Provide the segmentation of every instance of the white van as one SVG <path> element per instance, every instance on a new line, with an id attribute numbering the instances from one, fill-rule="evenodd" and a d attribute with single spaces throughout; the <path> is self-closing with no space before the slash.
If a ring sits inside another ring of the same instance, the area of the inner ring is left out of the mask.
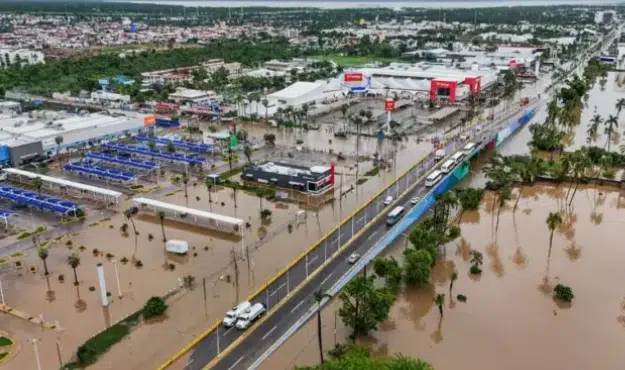
<path id="1" fill-rule="evenodd" d="M 243 313 L 240 316 L 236 324 L 237 328 L 242 330 L 248 328 L 251 324 L 253 322 L 265 313 L 266 309 L 262 303 L 256 303 L 249 308 Z"/>
<path id="2" fill-rule="evenodd" d="M 393 197 L 391 196 L 387 196 L 384 202 L 384 205 L 390 205 L 393 201 Z"/>
<path id="3" fill-rule="evenodd" d="M 245 301 L 240 303 L 231 310 L 227 312 L 222 322 L 225 327 L 232 327 L 241 316 L 246 310 L 250 309 L 251 305 L 249 301 Z"/>
<path id="4" fill-rule="evenodd" d="M 437 170 L 435 170 L 426 178 L 425 185 L 427 187 L 431 187 L 435 184 L 440 180 L 441 180 L 442 176 L 443 175 L 441 171 Z"/>
<path id="5" fill-rule="evenodd" d="M 443 163 L 441 167 L 441 171 L 444 173 L 448 173 L 452 170 L 455 165 L 455 161 L 450 159 L 451 160 L 448 160 L 444 163 Z"/>
<path id="6" fill-rule="evenodd" d="M 440 149 L 435 152 L 435 160 L 438 161 L 444 158 L 446 154 L 445 150 L 444 149 Z"/>
<path id="7" fill-rule="evenodd" d="M 461 162 L 463 157 L 464 157 L 464 153 L 462 151 L 458 151 L 451 157 L 451 161 L 452 160 L 457 164 L 459 164 Z"/>

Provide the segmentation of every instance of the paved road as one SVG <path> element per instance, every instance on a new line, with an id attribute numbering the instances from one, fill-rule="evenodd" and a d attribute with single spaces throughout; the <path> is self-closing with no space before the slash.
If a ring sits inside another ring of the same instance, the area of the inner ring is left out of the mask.
<path id="1" fill-rule="evenodd" d="M 219 362 L 214 368 L 226 370 L 244 369 L 271 343 L 293 324 L 311 306 L 312 292 L 319 289 L 328 290 L 351 266 L 346 260 L 349 255 L 356 252 L 363 255 L 377 243 L 387 230 L 386 220 L 383 216 L 373 224 L 339 256 L 330 262 L 323 270 L 310 280 L 279 309 Z M 397 194 L 401 194 L 421 176 L 437 164 L 432 153 L 418 167 L 353 217 L 353 221 L 345 223 L 340 229 L 328 237 L 326 241 L 291 269 L 289 273 L 280 278 L 253 301 L 265 303 L 269 311 L 295 287 L 305 281 L 307 277 L 356 233 L 372 220 L 378 214 L 387 212 L 396 205 L 411 207 L 410 199 L 416 196 L 423 197 L 428 191 L 421 182 L 411 191 L 401 197 L 395 204 L 385 208 L 383 201 L 389 195 L 395 199 Z M 194 350 L 188 364 L 188 370 L 200 370 L 217 355 L 218 351 L 222 351 L 243 333 L 235 328 L 221 327 L 200 342 Z M 511 122 L 509 118 L 492 125 L 480 132 L 474 129 L 473 133 L 485 138 L 500 130 L 503 125 Z M 449 142 L 447 152 L 452 154 L 454 145 L 460 147 L 460 142 Z"/>

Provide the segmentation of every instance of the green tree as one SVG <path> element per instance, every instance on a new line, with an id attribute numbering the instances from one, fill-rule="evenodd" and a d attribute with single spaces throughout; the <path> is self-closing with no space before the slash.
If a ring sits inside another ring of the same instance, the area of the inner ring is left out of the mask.
<path id="1" fill-rule="evenodd" d="M 391 308 L 395 300 L 394 294 L 387 288 L 376 288 L 374 285 L 374 276 L 365 277 L 363 276 L 357 276 L 347 284 L 339 294 L 339 298 L 342 304 L 339 310 L 339 315 L 342 319 L 345 325 L 351 328 L 353 332 L 352 337 L 354 341 L 357 336 L 363 335 L 367 335 L 369 331 L 376 330 L 379 323 L 387 319 Z"/>
<path id="2" fill-rule="evenodd" d="M 606 120 L 604 124 L 605 128 L 604 127 L 604 132 L 607 136 L 607 140 L 606 143 L 608 152 L 610 151 L 610 147 L 611 141 L 612 136 L 618 127 L 618 117 L 611 115 L 610 114 L 607 120 Z"/>
<path id="3" fill-rule="evenodd" d="M 443 308 L 445 301 L 445 294 L 437 294 L 434 299 L 434 302 L 437 306 L 439 310 L 441 317 L 443 316 Z"/>
<path id="4" fill-rule="evenodd" d="M 142 308 L 142 314 L 144 319 L 149 319 L 160 316 L 167 310 L 168 306 L 164 299 L 160 297 L 151 297 Z"/>
<path id="5" fill-rule="evenodd" d="M 460 222 L 462 218 L 464 212 L 468 210 L 475 210 L 479 209 L 481 203 L 484 195 L 484 189 L 476 188 L 464 188 L 456 190 L 456 198 L 458 199 L 458 203 L 461 209 L 458 216 L 458 222 Z"/>
<path id="6" fill-rule="evenodd" d="M 73 254 L 68 257 L 68 263 L 73 270 L 74 276 L 74 285 L 77 286 L 79 285 L 76 269 L 80 264 L 80 256 L 75 251 Z"/>
<path id="7" fill-rule="evenodd" d="M 625 98 L 619 98 L 616 103 L 615 107 L 617 111 L 617 118 L 619 117 L 621 112 L 625 106 Z"/>
<path id="8" fill-rule="evenodd" d="M 32 184 L 35 189 L 36 189 L 37 193 L 41 194 L 41 190 L 43 186 L 43 182 L 41 178 L 42 177 L 37 176 L 32 180 Z"/>
<path id="9" fill-rule="evenodd" d="M 275 142 L 276 138 L 275 134 L 269 133 L 265 134 L 264 135 L 264 141 L 269 144 L 271 145 L 275 145 Z"/>
<path id="10" fill-rule="evenodd" d="M 163 240 L 162 238 L 163 243 L 166 243 L 167 242 L 166 233 L 165 235 L 164 221 L 166 217 L 166 215 L 164 211 L 158 211 L 156 214 L 156 216 L 159 221 L 161 228 L 162 234 Z"/>
<path id="11" fill-rule="evenodd" d="M 495 234 L 497 235 L 499 223 L 501 209 L 505 206 L 506 201 L 510 200 L 511 198 L 512 192 L 510 187 L 509 186 L 505 186 L 497 190 L 497 194 L 498 208 L 497 212 L 496 221 Z"/>
<path id="12" fill-rule="evenodd" d="M 245 155 L 247 159 L 249 164 L 251 165 L 252 163 L 251 159 L 253 152 L 252 154 L 252 150 L 250 146 L 246 145 L 244 148 L 244 155 Z"/>
<path id="13" fill-rule="evenodd" d="M 385 279 L 385 284 L 392 292 L 397 293 L 401 287 L 402 277 L 402 269 L 401 267 L 395 258 L 391 256 L 392 257 L 386 258 L 381 258 L 379 257 L 374 260 L 374 270 L 377 275 Z"/>
<path id="14" fill-rule="evenodd" d="M 550 232 L 549 244 L 548 259 L 550 259 L 551 252 L 552 248 L 553 235 L 555 230 L 558 226 L 562 224 L 563 221 L 561 216 L 559 212 L 550 212 L 546 220 L 546 223 L 548 228 Z"/>
<path id="15" fill-rule="evenodd" d="M 236 210 L 237 206 L 237 191 L 239 187 L 238 183 L 237 182 L 233 182 L 231 185 L 232 190 L 233 194 L 234 207 Z"/>
<path id="16" fill-rule="evenodd" d="M 212 194 L 211 196 L 213 185 L 214 187 L 214 182 L 212 178 L 205 178 L 204 182 L 206 186 L 208 194 L 209 204 L 209 209 L 212 213 Z"/>
<path id="17" fill-rule="evenodd" d="M 327 298 L 328 299 L 332 297 L 321 289 L 317 289 L 313 294 L 314 301 L 318 308 L 316 312 L 317 314 L 317 329 L 319 350 L 321 363 L 322 365 L 324 362 L 324 355 L 322 337 L 321 305 L 322 301 Z"/>
<path id="18" fill-rule="evenodd" d="M 44 267 L 44 275 L 48 277 L 49 273 L 47 265 L 47 260 L 49 253 L 47 248 L 40 245 L 39 247 L 38 245 L 38 255 L 41 260 L 42 260 Z"/>
<path id="19" fill-rule="evenodd" d="M 268 118 L 268 110 L 269 102 L 266 98 L 262 100 L 262 105 L 264 106 L 265 110 L 265 120 L 269 119 Z"/>
<path id="20" fill-rule="evenodd" d="M 182 177 L 181 180 L 183 184 L 184 191 L 184 195 L 185 199 L 188 199 L 188 183 L 190 180 L 189 176 L 185 173 Z"/>
<path id="21" fill-rule="evenodd" d="M 432 267 L 434 264 L 432 255 L 428 251 L 423 249 L 417 250 L 410 248 L 404 251 L 404 274 L 407 285 L 420 286 L 428 282 L 432 271 Z"/>
<path id="22" fill-rule="evenodd" d="M 480 274 L 481 272 L 480 266 L 483 264 L 483 254 L 480 252 L 476 250 L 471 250 L 470 255 L 470 262 L 472 266 L 471 267 L 471 273 L 474 274 Z"/>
<path id="23" fill-rule="evenodd" d="M 347 130 L 347 121 L 346 117 L 349 106 L 348 104 L 343 104 L 340 106 L 340 110 L 342 114 L 344 123 L 344 131 L 346 134 Z"/>
<path id="24" fill-rule="evenodd" d="M 455 282 L 458 278 L 458 274 L 457 271 L 453 271 L 450 276 L 450 280 L 449 293 L 451 298 L 452 296 L 452 294 L 453 286 Z"/>
<path id="25" fill-rule="evenodd" d="M 60 156 L 61 145 L 63 144 L 64 140 L 63 136 L 56 136 L 55 138 L 55 142 L 57 146 L 57 155 L 59 163 L 59 167 L 61 167 L 61 154 Z"/>
<path id="26" fill-rule="evenodd" d="M 135 207 L 131 207 L 125 210 L 124 211 L 124 215 L 128 221 L 130 221 L 131 224 L 133 228 L 134 236 L 134 244 L 133 257 L 136 256 L 137 249 L 138 245 L 138 236 L 139 234 L 136 228 L 136 225 L 134 221 L 134 216 L 138 213 L 138 209 Z"/>
<path id="27" fill-rule="evenodd" d="M 372 359 L 369 350 L 363 347 L 355 345 L 345 345 L 338 343 L 334 349 L 329 351 L 332 358 L 323 363 L 313 367 L 308 367 L 296 368 L 296 370 L 433 370 L 433 367 L 423 360 L 410 358 L 400 355 L 390 358 L 381 358 L 378 356 Z"/>
<path id="28" fill-rule="evenodd" d="M 588 128 L 587 132 L 586 132 L 588 136 L 587 139 L 587 143 L 590 144 L 597 141 L 598 139 L 598 130 L 599 126 L 603 123 L 603 119 L 602 118 L 599 114 L 595 114 L 591 120 L 591 123 Z"/>
<path id="29" fill-rule="evenodd" d="M 168 141 L 167 144 L 167 151 L 171 153 L 175 153 L 176 152 L 176 148 L 173 142 L 172 141 Z"/>

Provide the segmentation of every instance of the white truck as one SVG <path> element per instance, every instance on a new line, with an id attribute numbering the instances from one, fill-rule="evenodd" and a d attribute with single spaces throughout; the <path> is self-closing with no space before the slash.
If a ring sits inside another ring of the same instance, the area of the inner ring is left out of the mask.
<path id="1" fill-rule="evenodd" d="M 224 327 L 230 327 L 234 326 L 238 319 L 248 310 L 253 306 L 247 301 L 240 303 L 231 310 L 227 312 L 222 322 Z"/>
<path id="2" fill-rule="evenodd" d="M 238 321 L 236 323 L 236 327 L 242 330 L 246 329 L 256 320 L 266 312 L 266 309 L 263 303 L 256 303 L 249 308 L 243 313 L 239 317 Z"/>

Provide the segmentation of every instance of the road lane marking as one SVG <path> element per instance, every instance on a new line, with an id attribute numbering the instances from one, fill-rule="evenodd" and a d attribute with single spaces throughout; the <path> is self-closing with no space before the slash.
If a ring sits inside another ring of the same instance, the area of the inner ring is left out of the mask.
<path id="1" fill-rule="evenodd" d="M 301 300 L 290 312 L 292 313 L 303 304 L 304 304 L 305 300 Z"/>
<path id="2" fill-rule="evenodd" d="M 329 274 L 327 276 L 321 283 L 320 285 L 324 285 L 324 282 L 325 284 L 332 275 L 333 275 L 334 271 Z"/>
<path id="3" fill-rule="evenodd" d="M 277 325 L 275 326 L 266 333 L 261 339 L 263 342 L 276 328 L 277 330 Z"/>
<path id="4" fill-rule="evenodd" d="M 223 333 L 223 337 L 225 337 L 233 328 L 234 330 L 234 325 L 231 327 Z"/>
<path id="5" fill-rule="evenodd" d="M 378 230 L 374 231 L 367 239 L 368 240 L 372 239 L 378 232 Z"/>
<path id="6" fill-rule="evenodd" d="M 244 356 L 241 356 L 233 365 L 228 368 L 228 370 L 232 370 L 234 368 L 243 360 Z"/>
<path id="7" fill-rule="evenodd" d="M 281 284 L 276 290 L 274 290 L 271 294 L 270 292 L 270 296 L 273 296 L 274 295 L 284 287 L 286 286 L 286 283 Z"/>
<path id="8" fill-rule="evenodd" d="M 312 263 L 318 259 L 318 255 L 316 253 L 313 257 L 315 258 L 310 258 L 308 262 L 308 265 L 312 264 Z"/>

